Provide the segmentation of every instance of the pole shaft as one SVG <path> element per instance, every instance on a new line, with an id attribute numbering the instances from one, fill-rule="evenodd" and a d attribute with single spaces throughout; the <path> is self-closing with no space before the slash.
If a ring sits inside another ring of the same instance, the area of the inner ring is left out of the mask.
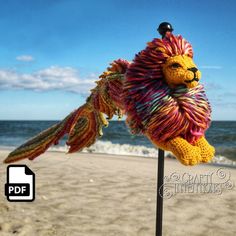
<path id="1" fill-rule="evenodd" d="M 157 184 L 157 194 L 156 213 L 156 236 L 162 236 L 162 225 L 163 207 L 163 188 L 164 170 L 164 150 L 163 150 L 159 148 L 158 151 L 158 159 Z"/>

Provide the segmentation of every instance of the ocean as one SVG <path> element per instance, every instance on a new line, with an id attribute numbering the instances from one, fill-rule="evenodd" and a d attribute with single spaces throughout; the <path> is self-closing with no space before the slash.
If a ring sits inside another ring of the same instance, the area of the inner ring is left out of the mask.
<path id="1" fill-rule="evenodd" d="M 148 139 L 143 136 L 135 136 L 129 133 L 129 131 L 124 121 L 110 121 L 109 127 L 103 129 L 104 135 L 92 146 L 83 151 L 87 152 L 104 153 L 124 155 L 133 155 L 142 156 L 157 157 L 157 150 Z M 216 149 L 216 154 L 213 162 L 217 163 L 236 166 L 236 121 L 213 121 L 210 128 L 206 131 L 206 136 L 208 140 Z M 58 122 L 59 121 L 0 121 L 0 148 L 5 149 L 13 149 L 43 130 Z M 66 140 L 65 136 L 58 145 L 51 148 L 51 150 L 58 151 L 66 151 L 67 149 L 65 144 Z"/>

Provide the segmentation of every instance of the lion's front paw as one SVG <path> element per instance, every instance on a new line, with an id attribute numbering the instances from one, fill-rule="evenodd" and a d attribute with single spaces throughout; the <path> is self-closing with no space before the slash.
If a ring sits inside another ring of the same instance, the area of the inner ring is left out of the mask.
<path id="1" fill-rule="evenodd" d="M 192 166 L 198 164 L 202 159 L 201 155 L 201 151 L 199 147 L 193 146 L 192 147 L 187 149 L 183 149 L 180 153 L 177 153 L 180 155 L 176 155 L 177 159 L 183 164 L 186 165 L 190 165 Z"/>
<path id="2" fill-rule="evenodd" d="M 196 143 L 195 146 L 200 148 L 201 152 L 201 162 L 204 163 L 210 162 L 214 156 L 215 152 L 215 151 L 214 147 L 210 145 L 204 137 L 200 138 Z"/>
<path id="3" fill-rule="evenodd" d="M 201 149 L 201 162 L 205 163 L 210 162 L 213 158 L 215 154 L 215 150 L 213 146 L 209 145 L 206 149 Z"/>
<path id="4" fill-rule="evenodd" d="M 167 144 L 168 148 L 176 157 L 182 164 L 187 165 L 195 165 L 199 163 L 202 159 L 201 154 L 201 150 L 199 147 L 195 146 L 192 145 L 182 138 L 181 137 L 177 137 L 173 139 L 168 141 Z"/>

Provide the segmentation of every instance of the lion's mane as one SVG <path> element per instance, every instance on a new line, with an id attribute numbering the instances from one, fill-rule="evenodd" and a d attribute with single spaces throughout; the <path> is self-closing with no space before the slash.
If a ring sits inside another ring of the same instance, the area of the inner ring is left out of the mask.
<path id="1" fill-rule="evenodd" d="M 159 142 L 168 141 L 166 140 L 180 136 L 193 143 L 199 138 L 204 135 L 205 130 L 210 126 L 210 117 L 211 109 L 202 84 L 190 89 L 186 88 L 183 84 L 172 90 L 165 81 L 162 71 L 162 66 L 165 62 L 167 58 L 178 55 L 186 55 L 192 58 L 193 56 L 192 46 L 181 36 L 175 36 L 169 32 L 164 39 L 155 39 L 147 44 L 147 47 L 136 55 L 135 58 L 129 67 L 126 73 L 124 85 L 123 98 L 125 109 L 127 116 L 127 122 L 131 129 L 131 132 L 135 134 L 145 134 Z"/>

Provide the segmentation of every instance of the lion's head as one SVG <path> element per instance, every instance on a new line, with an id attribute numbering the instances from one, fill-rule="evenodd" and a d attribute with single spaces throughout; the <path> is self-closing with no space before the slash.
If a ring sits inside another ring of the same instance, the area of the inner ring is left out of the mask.
<path id="1" fill-rule="evenodd" d="M 136 134 L 141 133 L 151 136 L 160 141 L 165 141 L 170 138 L 180 136 L 188 140 L 189 142 L 193 142 L 203 135 L 205 130 L 209 127 L 210 121 L 210 115 L 211 109 L 202 86 L 199 82 L 201 75 L 193 61 L 193 55 L 192 46 L 181 36 L 176 36 L 168 32 L 164 39 L 155 39 L 147 44 L 146 48 L 137 54 L 126 72 L 126 77 L 124 85 L 124 91 L 123 95 L 125 107 L 127 115 L 127 122 L 130 127 L 132 132 Z"/>
<path id="2" fill-rule="evenodd" d="M 170 87 L 174 88 L 179 85 L 184 85 L 189 88 L 192 88 L 198 85 L 198 81 L 200 80 L 201 74 L 197 67 L 193 61 L 192 56 L 193 58 L 193 53 L 191 45 L 184 39 L 180 36 L 175 36 L 168 32 L 164 39 L 155 39 L 151 42 L 148 43 L 147 51 L 151 51 L 150 56 L 156 59 L 158 65 L 156 65 L 163 74 L 163 78 Z"/>
<path id="3" fill-rule="evenodd" d="M 163 66 L 163 71 L 164 77 L 166 81 L 169 86 L 174 88 L 177 86 L 182 84 L 189 88 L 192 88 L 198 85 L 198 81 L 199 81 L 201 77 L 201 73 L 200 72 L 197 68 L 193 61 L 189 56 L 183 55 L 176 55 L 178 56 L 169 57 L 166 61 Z"/>

